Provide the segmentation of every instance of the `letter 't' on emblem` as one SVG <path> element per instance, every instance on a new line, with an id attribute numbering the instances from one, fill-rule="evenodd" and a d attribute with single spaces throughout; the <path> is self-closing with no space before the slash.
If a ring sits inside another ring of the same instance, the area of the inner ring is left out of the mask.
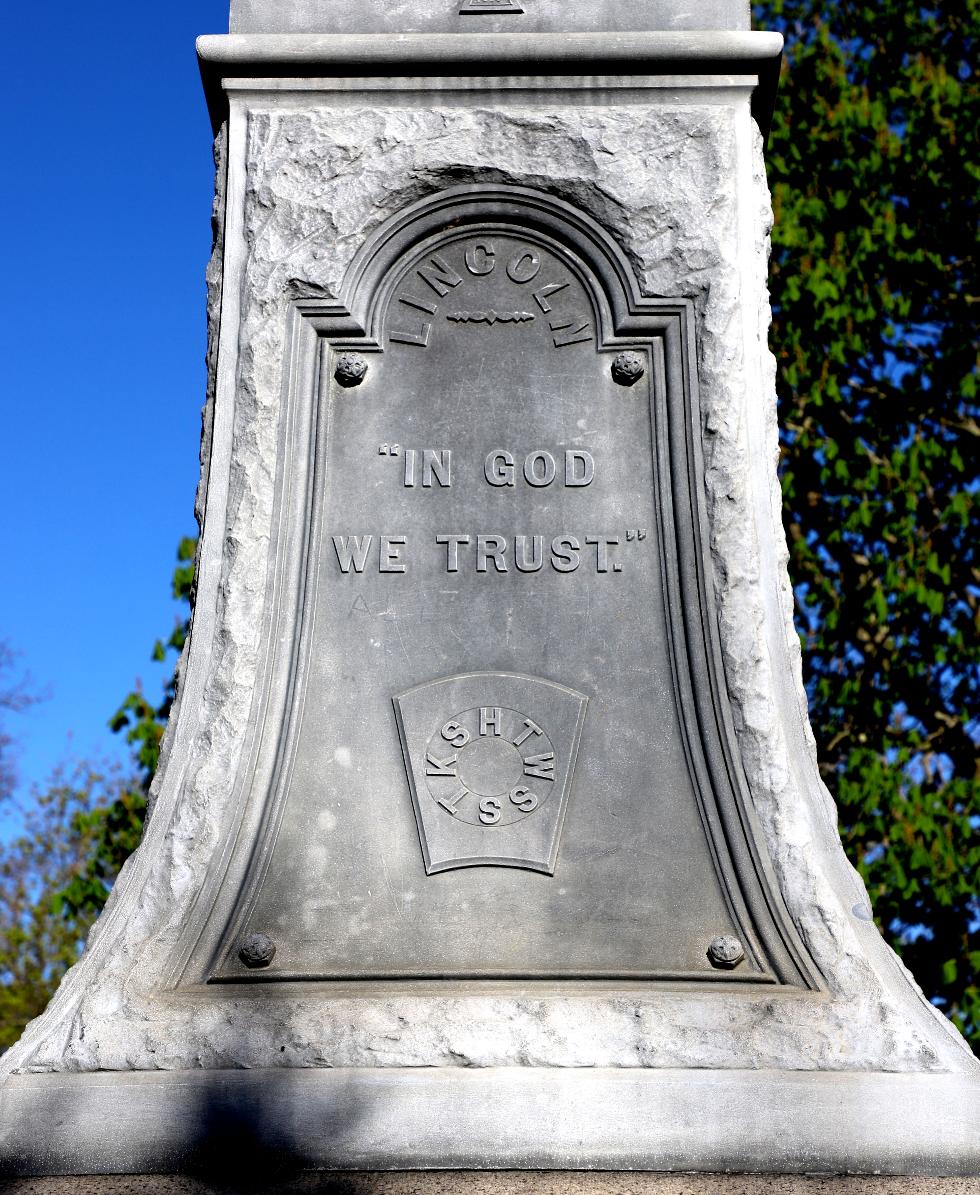
<path id="1" fill-rule="evenodd" d="M 582 727 L 588 700 L 582 693 L 542 679 L 512 673 L 490 672 L 465 674 L 427 683 L 394 698 L 394 705 L 427 874 L 468 866 L 510 866 L 554 874 Z"/>

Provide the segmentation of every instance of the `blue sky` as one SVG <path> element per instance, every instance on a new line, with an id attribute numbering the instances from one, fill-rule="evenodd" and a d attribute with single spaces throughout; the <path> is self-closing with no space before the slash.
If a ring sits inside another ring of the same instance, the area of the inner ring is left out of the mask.
<path id="1" fill-rule="evenodd" d="M 5 719 L 17 741 L 22 788 L 43 780 L 59 761 L 81 756 L 125 756 L 127 750 L 105 727 L 108 718 L 137 679 L 154 696 L 159 693 L 163 670 L 149 661 L 152 643 L 172 628 L 176 611 L 168 593 L 178 538 L 192 533 L 201 406 L 205 384 L 204 270 L 210 247 L 211 135 L 194 53 L 194 36 L 227 29 L 227 0 L 175 0 L 167 6 L 55 1 L 37 6 L 13 5 L 6 13 L 2 86 L 8 91 L 2 159 L 4 252 L 0 305 L 2 436 L 3 583 L 0 587 L 0 636 L 21 653 L 20 666 L 49 697 L 30 711 Z"/>

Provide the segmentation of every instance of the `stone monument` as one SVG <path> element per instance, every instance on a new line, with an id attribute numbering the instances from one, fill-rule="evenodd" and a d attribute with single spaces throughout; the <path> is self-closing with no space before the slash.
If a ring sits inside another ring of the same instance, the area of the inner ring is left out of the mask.
<path id="1" fill-rule="evenodd" d="M 105 913 L 47 1011 L 4 1058 L 2 1153 L 7 1173 L 156 1172 L 236 1158 L 303 1168 L 511 1168 L 967 1174 L 980 1165 L 980 1066 L 877 934 L 863 886 L 844 858 L 808 728 L 776 480 L 774 364 L 766 345 L 768 197 L 761 153 L 782 44 L 778 34 L 750 31 L 747 3 L 664 0 L 232 0 L 230 35 L 201 37 L 198 49 L 217 140 L 216 244 L 209 272 L 210 374 L 198 505 L 202 528 L 193 625 L 143 844 L 124 869 Z"/>

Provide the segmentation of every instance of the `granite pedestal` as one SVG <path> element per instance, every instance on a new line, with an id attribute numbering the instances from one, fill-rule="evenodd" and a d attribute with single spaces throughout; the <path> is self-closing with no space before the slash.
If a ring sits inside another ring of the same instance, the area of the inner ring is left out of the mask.
<path id="1" fill-rule="evenodd" d="M 490 1169 L 969 1175 L 980 1169 L 980 1067 L 877 933 L 862 883 L 844 858 L 808 726 L 780 512 L 773 358 L 766 343 L 769 206 L 762 147 L 782 41 L 749 28 L 741 6 L 705 5 L 699 19 L 676 5 L 525 5 L 525 14 L 402 5 L 324 8 L 238 2 L 231 35 L 201 38 L 199 52 L 217 138 L 216 244 L 210 270 L 210 375 L 198 508 L 202 524 L 193 625 L 142 847 L 127 864 L 83 958 L 2 1065 L 0 1153 L 7 1174 L 167 1173 L 225 1164 L 354 1170 Z"/>

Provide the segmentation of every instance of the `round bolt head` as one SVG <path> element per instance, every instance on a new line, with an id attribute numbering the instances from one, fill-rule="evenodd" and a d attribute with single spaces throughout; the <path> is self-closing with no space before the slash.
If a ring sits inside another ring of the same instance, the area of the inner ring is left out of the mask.
<path id="1" fill-rule="evenodd" d="M 368 364 L 364 357 L 355 353 L 342 353 L 337 360 L 335 368 L 335 378 L 340 385 L 346 388 L 355 387 L 363 381 L 368 369 Z"/>
<path id="2" fill-rule="evenodd" d="M 247 935 L 239 950 L 239 958 L 245 966 L 254 969 L 266 967 L 272 962 L 276 952 L 275 944 L 269 936 L 263 933 L 258 932 Z"/>
<path id="3" fill-rule="evenodd" d="M 632 386 L 642 377 L 645 371 L 645 366 L 643 358 L 639 353 L 632 351 L 625 351 L 618 354 L 612 362 L 611 371 L 614 381 L 623 386 Z"/>
<path id="4" fill-rule="evenodd" d="M 716 967 L 724 969 L 734 969 L 745 957 L 745 951 L 740 941 L 732 936 L 724 935 L 716 938 L 711 942 L 707 952 L 710 962 Z"/>

